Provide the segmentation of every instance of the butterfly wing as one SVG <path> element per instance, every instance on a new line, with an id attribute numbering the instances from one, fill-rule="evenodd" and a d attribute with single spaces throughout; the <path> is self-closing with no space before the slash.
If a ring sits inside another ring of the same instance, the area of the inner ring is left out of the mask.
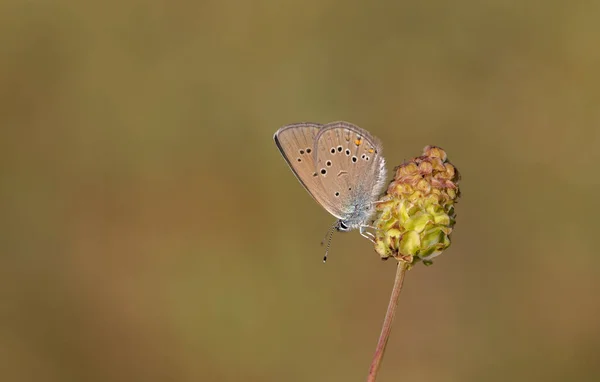
<path id="1" fill-rule="evenodd" d="M 385 183 L 385 161 L 382 155 L 382 146 L 379 140 L 363 129 L 347 122 L 333 122 L 323 126 L 315 137 L 316 143 L 316 150 L 314 154 L 314 162 L 317 169 L 318 177 L 323 185 L 326 195 L 320 203 L 331 213 L 339 218 L 349 220 L 350 224 L 359 225 L 370 215 L 364 211 L 371 207 L 371 203 L 377 200 Z"/>
<path id="2" fill-rule="evenodd" d="M 299 123 L 284 126 L 278 130 L 274 135 L 274 140 L 282 155 L 300 182 L 313 198 L 320 204 L 324 206 L 323 201 L 323 185 L 316 173 L 316 168 L 314 161 L 315 139 L 322 125 L 315 123 Z"/>
<path id="3" fill-rule="evenodd" d="M 367 216 L 363 209 L 378 198 L 385 181 L 385 162 L 381 152 L 381 143 L 364 129 L 346 122 L 335 122 L 325 125 L 310 123 L 301 123 L 284 126 L 275 133 L 274 140 L 284 158 L 300 182 L 315 200 L 336 218 L 347 221 L 355 227 L 359 226 Z"/>

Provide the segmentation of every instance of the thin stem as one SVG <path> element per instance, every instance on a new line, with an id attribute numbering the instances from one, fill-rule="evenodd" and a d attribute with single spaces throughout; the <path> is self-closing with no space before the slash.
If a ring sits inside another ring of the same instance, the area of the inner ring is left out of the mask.
<path id="1" fill-rule="evenodd" d="M 373 359 L 370 366 L 367 382 L 375 382 L 377 374 L 381 364 L 385 350 L 390 334 L 399 298 L 407 268 L 407 264 L 404 262 L 399 262 L 397 267 L 395 279 L 390 299 L 384 321 L 382 329 Z"/>

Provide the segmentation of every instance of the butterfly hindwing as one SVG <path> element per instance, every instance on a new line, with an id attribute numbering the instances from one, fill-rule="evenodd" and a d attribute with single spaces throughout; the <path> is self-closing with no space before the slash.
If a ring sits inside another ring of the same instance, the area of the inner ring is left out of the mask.
<path id="1" fill-rule="evenodd" d="M 323 126 L 316 137 L 317 147 L 315 162 L 318 169 L 326 168 L 327 173 L 323 178 L 329 198 L 330 210 L 339 211 L 339 215 L 346 219 L 359 213 L 358 209 L 369 208 L 368 204 L 375 201 L 379 195 L 385 181 L 385 163 L 382 153 L 381 143 L 365 130 L 346 122 L 334 122 Z"/>

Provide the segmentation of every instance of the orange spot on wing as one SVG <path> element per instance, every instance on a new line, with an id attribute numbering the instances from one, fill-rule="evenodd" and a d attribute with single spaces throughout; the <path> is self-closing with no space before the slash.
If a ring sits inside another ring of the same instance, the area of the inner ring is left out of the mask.
<path id="1" fill-rule="evenodd" d="M 354 143 L 358 146 L 362 143 L 362 140 L 360 139 L 356 139 Z"/>

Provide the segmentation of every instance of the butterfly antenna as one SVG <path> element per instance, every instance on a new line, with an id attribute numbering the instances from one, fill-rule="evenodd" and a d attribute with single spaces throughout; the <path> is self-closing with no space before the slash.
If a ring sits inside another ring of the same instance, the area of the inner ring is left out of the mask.
<path id="1" fill-rule="evenodd" d="M 331 243 L 334 231 L 339 225 L 339 222 L 336 222 L 335 224 L 331 226 L 326 235 L 321 242 L 321 245 L 325 245 L 324 244 L 327 239 L 327 244 L 325 254 L 323 258 L 323 263 L 326 263 L 328 255 L 328 253 Z"/>

